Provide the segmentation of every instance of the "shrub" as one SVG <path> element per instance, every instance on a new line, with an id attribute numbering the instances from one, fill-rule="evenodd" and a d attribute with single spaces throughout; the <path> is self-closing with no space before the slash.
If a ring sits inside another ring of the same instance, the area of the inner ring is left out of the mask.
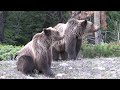
<path id="1" fill-rule="evenodd" d="M 3 60 L 9 60 L 14 59 L 15 56 L 18 50 L 19 51 L 22 47 L 23 46 L 19 46 L 5 45 L 1 45 L 0 43 L 0 61 Z"/>
<path id="2" fill-rule="evenodd" d="M 102 57 L 119 57 L 120 55 L 120 43 L 112 43 L 106 44 L 108 43 L 101 43 L 103 44 L 96 45 L 88 44 L 82 45 L 81 50 L 81 51 L 83 55 L 83 57 L 89 58 Z"/>
<path id="3" fill-rule="evenodd" d="M 120 57 L 120 43 L 116 42 L 112 43 L 108 43 L 110 44 L 104 43 L 98 45 L 86 44 L 82 45 L 81 49 L 81 53 L 82 53 L 84 58 L 88 58 L 103 57 Z M 7 45 L 0 44 L 0 60 L 9 60 L 14 59 L 14 58 L 16 54 L 23 46 L 19 46 Z"/>

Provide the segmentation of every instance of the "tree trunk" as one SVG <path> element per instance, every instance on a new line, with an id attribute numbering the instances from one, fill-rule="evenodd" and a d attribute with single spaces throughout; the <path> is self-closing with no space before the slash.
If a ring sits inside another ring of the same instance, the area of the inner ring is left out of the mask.
<path id="1" fill-rule="evenodd" d="M 106 11 L 101 11 L 100 14 L 101 23 L 101 27 L 105 30 L 107 30 L 107 26 L 106 17 Z"/>
<path id="2" fill-rule="evenodd" d="M 4 20 L 3 11 L 0 11 L 0 41 L 1 43 L 4 39 Z"/>
<path id="3" fill-rule="evenodd" d="M 95 11 L 70 11 L 71 18 L 82 19 L 90 19 L 94 12 Z"/>
<path id="4" fill-rule="evenodd" d="M 94 24 L 98 25 L 100 28 L 100 11 L 94 11 Z M 101 42 L 101 33 L 102 32 L 98 31 L 96 32 L 95 33 L 95 44 L 100 44 Z"/>

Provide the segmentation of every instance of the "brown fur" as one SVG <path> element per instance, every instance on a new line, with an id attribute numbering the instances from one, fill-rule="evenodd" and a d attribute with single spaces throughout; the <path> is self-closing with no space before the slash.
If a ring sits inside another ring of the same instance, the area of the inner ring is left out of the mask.
<path id="1" fill-rule="evenodd" d="M 56 42 L 53 46 L 52 44 L 52 54 L 53 60 L 59 60 L 59 57 L 60 55 L 62 60 L 71 59 L 76 59 L 77 56 L 79 51 L 82 44 L 82 36 L 85 34 L 97 31 L 98 29 L 98 27 L 91 22 L 86 20 L 80 20 L 74 19 L 70 19 L 66 24 L 62 23 L 57 24 L 54 28 L 64 35 L 65 35 L 64 39 L 61 40 Z"/>
<path id="2" fill-rule="evenodd" d="M 35 68 L 34 63 L 32 57 L 24 55 L 20 57 L 17 63 L 17 70 L 23 72 L 25 74 L 32 74 Z"/>
<path id="3" fill-rule="evenodd" d="M 45 30 L 40 33 L 36 33 L 38 34 L 34 35 L 32 40 L 27 44 L 25 46 L 18 54 L 17 58 L 18 62 L 17 63 L 18 71 L 20 66 L 18 65 L 23 65 L 24 67 L 21 67 L 21 71 L 24 73 L 28 71 L 29 68 L 26 67 L 28 67 L 30 66 L 28 65 L 33 63 L 24 64 L 28 61 L 30 60 L 25 61 L 27 58 L 26 59 L 22 58 L 22 59 L 24 59 L 25 60 L 21 60 L 20 61 L 21 57 L 26 56 L 27 56 L 31 57 L 34 63 L 35 67 L 34 69 L 36 69 L 40 72 L 43 72 L 45 75 L 50 76 L 54 76 L 54 75 L 50 68 L 51 66 L 51 50 L 50 46 L 56 41 L 63 39 L 64 36 L 61 36 L 59 32 L 53 28 L 51 27 L 45 29 L 43 29 Z M 32 67 L 31 71 L 33 69 Z M 18 63 L 23 63 L 21 64 Z M 24 68 L 25 66 L 26 68 Z M 25 70 L 22 70 L 23 69 Z"/>

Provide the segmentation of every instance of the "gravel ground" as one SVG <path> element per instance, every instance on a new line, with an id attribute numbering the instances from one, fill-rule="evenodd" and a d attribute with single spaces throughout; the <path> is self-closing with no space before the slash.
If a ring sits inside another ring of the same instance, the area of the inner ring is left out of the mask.
<path id="1" fill-rule="evenodd" d="M 0 61 L 0 79 L 120 79 L 120 56 L 119 58 L 117 57 L 112 58 L 114 57 L 110 58 L 102 58 L 88 59 L 84 59 L 72 61 L 61 61 L 57 62 L 53 61 L 52 64 L 51 70 L 52 68 L 52 70 L 55 74 L 56 75 L 55 78 L 51 78 L 47 77 L 42 74 L 36 74 L 38 73 L 31 75 L 33 76 L 27 75 L 25 75 L 18 71 L 17 72 L 16 65 L 16 61 L 11 61 L 13 60 L 7 61 Z"/>

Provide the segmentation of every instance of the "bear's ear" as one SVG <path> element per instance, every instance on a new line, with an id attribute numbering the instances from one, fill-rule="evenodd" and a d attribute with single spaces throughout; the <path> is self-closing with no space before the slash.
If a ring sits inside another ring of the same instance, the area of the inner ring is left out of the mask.
<path id="1" fill-rule="evenodd" d="M 84 20 L 81 24 L 82 27 L 85 28 L 86 28 L 87 24 L 87 20 Z"/>
<path id="2" fill-rule="evenodd" d="M 51 30 L 46 28 L 43 29 L 43 30 L 46 36 L 50 36 L 51 34 Z"/>

